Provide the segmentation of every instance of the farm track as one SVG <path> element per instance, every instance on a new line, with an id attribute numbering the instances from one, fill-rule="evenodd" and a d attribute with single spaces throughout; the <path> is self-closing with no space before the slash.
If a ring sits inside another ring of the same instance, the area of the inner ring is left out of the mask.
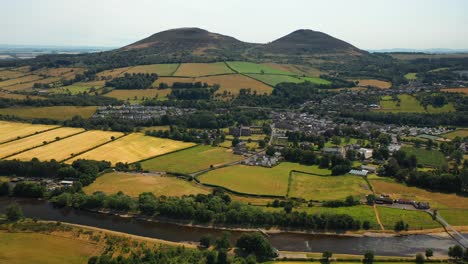
<path id="1" fill-rule="evenodd" d="M 380 216 L 375 204 L 374 203 L 373 208 L 374 212 L 376 217 L 376 219 L 382 231 L 385 231 L 385 229 L 381 221 Z"/>

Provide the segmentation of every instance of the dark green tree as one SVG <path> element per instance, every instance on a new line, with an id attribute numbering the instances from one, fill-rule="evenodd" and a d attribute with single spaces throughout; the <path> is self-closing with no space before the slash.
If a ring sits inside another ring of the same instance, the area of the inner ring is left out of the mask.
<path id="1" fill-rule="evenodd" d="M 22 210 L 18 204 L 15 203 L 9 204 L 6 209 L 6 216 L 8 221 L 17 221 L 21 219 L 22 219 L 23 215 Z"/>

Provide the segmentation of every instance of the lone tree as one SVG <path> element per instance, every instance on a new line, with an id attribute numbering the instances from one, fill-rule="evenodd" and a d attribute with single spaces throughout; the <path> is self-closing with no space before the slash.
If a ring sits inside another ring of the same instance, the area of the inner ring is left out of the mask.
<path id="1" fill-rule="evenodd" d="M 270 243 L 261 233 L 257 232 L 253 233 L 248 233 L 244 234 L 237 240 L 236 245 L 237 247 L 247 254 L 253 254 L 256 256 L 257 260 L 261 261 L 266 260 L 274 256 L 274 250 Z"/>
<path id="2" fill-rule="evenodd" d="M 325 262 L 328 263 L 330 262 L 330 258 L 332 257 L 333 253 L 330 251 L 326 251 L 322 253 L 322 257 Z"/>
<path id="3" fill-rule="evenodd" d="M 426 249 L 425 254 L 426 258 L 428 259 L 433 256 L 433 250 L 431 249 Z"/>
<path id="4" fill-rule="evenodd" d="M 425 259 L 423 254 L 419 253 L 417 253 L 415 257 L 415 262 L 419 264 L 420 264 L 424 263 Z"/>
<path id="5" fill-rule="evenodd" d="M 369 250 L 365 252 L 364 257 L 362 262 L 364 263 L 362 264 L 372 264 L 374 260 L 374 256 L 375 256 L 373 251 Z"/>
<path id="6" fill-rule="evenodd" d="M 211 244 L 212 239 L 210 235 L 203 235 L 200 239 L 199 241 L 201 246 L 207 248 L 209 248 Z"/>
<path id="7" fill-rule="evenodd" d="M 10 204 L 6 209 L 6 216 L 8 221 L 16 221 L 20 220 L 23 216 L 22 210 L 21 209 L 18 204 L 14 203 L 12 204 Z"/>
<path id="8" fill-rule="evenodd" d="M 463 252 L 463 248 L 459 245 L 455 245 L 455 246 L 449 248 L 448 255 L 451 258 L 455 259 L 456 261 L 462 259 L 464 254 Z"/>

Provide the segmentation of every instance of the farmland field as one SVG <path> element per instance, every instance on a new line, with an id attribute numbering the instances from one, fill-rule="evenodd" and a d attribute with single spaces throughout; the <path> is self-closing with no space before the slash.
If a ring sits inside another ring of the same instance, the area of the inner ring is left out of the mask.
<path id="1" fill-rule="evenodd" d="M 381 193 L 389 194 L 393 199 L 401 198 L 411 200 L 422 201 L 426 201 L 430 202 L 431 207 L 436 208 L 449 208 L 468 209 L 468 198 L 454 194 L 449 194 L 429 191 L 415 187 L 410 187 L 403 184 L 397 183 L 389 178 L 380 177 L 376 176 L 372 176 L 369 180 L 375 190 L 376 194 L 383 194 Z"/>
<path id="2" fill-rule="evenodd" d="M 19 138 L 37 133 L 58 127 L 54 125 L 35 125 L 27 123 L 12 122 L 0 121 L 0 143 Z"/>
<path id="3" fill-rule="evenodd" d="M 13 79 L 21 77 L 25 75 L 24 73 L 18 71 L 10 70 L 4 69 L 6 70 L 0 70 L 0 77 L 2 80 Z"/>
<path id="4" fill-rule="evenodd" d="M 372 79 L 360 79 L 354 81 L 359 81 L 359 82 L 358 86 L 365 87 L 369 86 L 374 87 L 381 89 L 387 89 L 391 87 L 392 85 L 390 82 L 378 80 Z"/>
<path id="5" fill-rule="evenodd" d="M 89 257 L 100 253 L 102 246 L 92 242 L 66 237 L 37 233 L 12 233 L 0 231 L 0 259 L 2 263 L 17 264 L 27 264 L 31 263 L 40 264 L 60 264 L 64 263 L 75 264 L 86 264 Z"/>
<path id="6" fill-rule="evenodd" d="M 69 86 L 60 87 L 49 89 L 48 92 L 55 94 L 69 94 L 74 95 L 86 93 L 90 92 L 90 91 L 92 87 L 86 86 L 71 85 Z M 97 89 L 96 86 L 95 89 Z"/>
<path id="7" fill-rule="evenodd" d="M 167 139 L 146 136 L 140 133 L 133 133 L 126 136 L 75 157 L 67 162 L 71 162 L 77 159 L 81 159 L 104 160 L 112 162 L 114 164 L 118 162 L 126 162 L 130 163 L 146 159 L 171 152 L 189 147 L 194 145 L 194 143 L 189 143 Z"/>
<path id="8" fill-rule="evenodd" d="M 277 68 L 279 67 L 270 67 L 269 65 L 265 64 L 258 64 L 249 62 L 231 61 L 232 62 L 227 62 L 227 63 L 231 68 L 240 73 L 257 74 L 262 74 L 260 73 L 269 74 L 277 74 L 290 75 L 294 75 L 294 73 L 280 69 Z"/>
<path id="9" fill-rule="evenodd" d="M 289 74 L 293 74 L 302 76 L 303 75 L 317 77 L 324 73 L 319 70 L 319 69 L 307 66 L 301 65 L 288 64 L 268 63 L 261 64 Z"/>
<path id="10" fill-rule="evenodd" d="M 402 94 L 397 97 L 401 100 L 399 107 L 397 101 L 394 101 L 385 97 L 384 96 L 380 102 L 381 107 L 383 108 L 378 111 L 387 112 L 391 112 L 398 113 L 403 112 L 403 113 L 407 112 L 422 113 L 426 112 L 424 108 L 416 98 L 410 95 L 406 94 Z M 453 104 L 449 103 L 439 108 L 435 108 L 431 106 L 427 107 L 427 112 L 431 113 L 438 113 L 451 112 L 455 111 Z"/>
<path id="11" fill-rule="evenodd" d="M 227 67 L 225 63 L 221 62 L 215 63 L 184 63 L 180 65 L 180 66 L 174 74 L 174 76 L 185 76 L 194 77 L 210 75 L 226 74 L 230 74 L 235 73 Z"/>
<path id="12" fill-rule="evenodd" d="M 80 128 L 74 128 L 62 127 L 27 137 L 9 142 L 8 143 L 0 144 L 0 159 L 10 155 L 35 147 L 43 145 L 43 142 L 49 142 L 56 141 L 57 138 L 61 138 L 69 136 L 84 131 L 84 129 Z"/>
<path id="13" fill-rule="evenodd" d="M 54 142 L 41 147 L 30 150 L 11 157 L 9 159 L 31 160 L 33 158 L 37 158 L 42 161 L 54 159 L 58 161 L 62 161 L 80 153 L 107 142 L 111 141 L 111 136 L 116 138 L 124 134 L 117 132 L 94 131 L 89 131 L 55 142 Z M 107 155 L 103 155 L 94 159 L 98 160 L 106 159 Z"/>
<path id="14" fill-rule="evenodd" d="M 218 84 L 222 87 L 216 92 L 221 95 L 225 91 L 233 95 L 237 95 L 241 89 L 245 88 L 249 88 L 253 91 L 255 91 L 259 94 L 269 94 L 273 91 L 272 87 L 248 77 L 242 75 L 236 74 L 230 74 L 232 75 L 213 76 L 196 78 L 196 81 L 205 82 L 211 85 Z"/>
<path id="15" fill-rule="evenodd" d="M 32 72 L 33 74 L 50 76 L 53 77 L 57 77 L 66 76 L 70 74 L 71 73 L 73 73 L 73 77 L 76 74 L 81 74 L 86 70 L 83 68 L 72 68 L 63 67 L 59 68 L 42 68 L 38 70 Z"/>
<path id="16" fill-rule="evenodd" d="M 362 177 L 349 175 L 339 176 L 322 176 L 299 173 L 293 173 L 289 196 L 293 198 L 302 198 L 308 200 L 326 201 L 327 200 L 343 200 L 350 195 L 357 198 L 363 198 L 365 195 L 370 193 L 369 187 Z"/>
<path id="17" fill-rule="evenodd" d="M 295 77 L 290 76 L 286 75 L 277 75 L 259 74 L 248 74 L 248 76 L 255 79 L 268 84 L 272 86 L 276 86 L 277 84 L 285 82 L 294 83 L 299 83 L 304 82 L 304 81 Z"/>
<path id="18" fill-rule="evenodd" d="M 295 170 L 313 173 L 316 170 L 314 166 L 307 166 L 294 163 L 284 162 L 272 168 L 267 168 L 256 166 L 237 165 L 214 170 L 200 176 L 199 178 L 201 182 L 220 186 L 243 193 L 265 195 L 275 195 L 282 196 L 286 195 L 288 183 L 289 174 L 291 170 Z"/>
<path id="19" fill-rule="evenodd" d="M 438 214 L 444 218 L 449 224 L 456 226 L 468 226 L 468 209 L 438 209 Z"/>
<path id="20" fill-rule="evenodd" d="M 0 98 L 17 99 L 17 100 L 30 99 L 37 100 L 44 99 L 44 97 L 37 96 L 31 95 L 18 94 L 1 91 L 0 92 Z"/>
<path id="21" fill-rule="evenodd" d="M 145 65 L 135 66 L 130 69 L 126 72 L 131 74 L 134 73 L 149 73 L 147 74 L 155 73 L 159 75 L 157 76 L 169 76 L 173 74 L 177 68 L 179 64 L 154 64 L 150 65 Z"/>
<path id="22" fill-rule="evenodd" d="M 329 85 L 332 83 L 329 81 L 321 78 L 315 77 L 300 77 L 300 79 L 306 81 L 317 84 L 325 85 Z"/>
<path id="23" fill-rule="evenodd" d="M 124 101 L 128 100 L 132 102 L 140 102 L 144 100 L 145 99 L 152 99 L 156 97 L 156 95 L 158 99 L 164 99 L 170 94 L 171 90 L 172 89 L 161 89 L 163 90 L 155 89 L 133 90 L 116 89 L 104 95 L 105 96 L 115 98 L 119 100 L 124 100 Z"/>
<path id="24" fill-rule="evenodd" d="M 468 95 L 468 88 L 445 88 L 441 89 L 442 92 L 457 93 L 462 93 L 466 95 Z"/>
<path id="25" fill-rule="evenodd" d="M 99 177 L 90 185 L 84 188 L 85 193 L 91 194 L 97 191 L 101 191 L 108 194 L 113 194 L 121 191 L 128 195 L 135 197 L 144 192 L 151 192 L 158 196 L 179 196 L 203 193 L 201 194 L 207 194 L 211 192 L 210 188 L 206 188 L 187 181 L 170 176 L 158 176 L 143 174 L 114 172 L 105 174 Z"/>
<path id="26" fill-rule="evenodd" d="M 103 71 L 96 74 L 98 76 L 96 77 L 114 78 L 118 77 L 126 72 L 132 68 L 133 67 L 126 67 L 122 68 L 119 68 L 108 70 Z"/>
<path id="27" fill-rule="evenodd" d="M 408 155 L 406 156 L 415 155 L 418 163 L 427 166 L 433 166 L 438 167 L 442 166 L 446 164 L 446 160 L 444 156 L 440 151 L 436 150 L 429 150 L 418 148 L 411 147 L 407 146 L 404 146 L 400 149 L 403 151 Z"/>
<path id="28" fill-rule="evenodd" d="M 433 220 L 431 216 L 427 213 L 422 211 L 410 210 L 404 210 L 400 209 L 381 206 L 377 206 L 381 221 L 385 228 L 389 230 L 393 230 L 396 222 L 402 220 L 409 225 L 409 229 L 412 230 L 429 229 L 442 227 L 439 223 Z"/>
<path id="29" fill-rule="evenodd" d="M 188 83 L 192 83 L 196 81 L 195 78 L 189 77 L 191 78 L 179 77 L 160 77 L 159 79 L 154 82 L 152 86 L 154 87 L 158 87 L 160 83 L 165 83 L 169 85 L 170 87 L 172 86 L 174 82 L 181 82 Z"/>
<path id="30" fill-rule="evenodd" d="M 77 107 L 79 106 L 53 106 L 49 107 L 22 107 L 0 108 L 0 115 L 9 115 L 27 119 L 40 118 L 45 118 L 63 121 L 64 120 L 70 119 L 75 116 L 80 116 L 83 118 L 88 118 L 92 116 L 96 111 L 97 107 L 93 106 Z"/>
<path id="31" fill-rule="evenodd" d="M 468 129 L 456 129 L 458 130 L 441 135 L 441 136 L 446 138 L 453 139 L 456 137 L 462 137 L 460 138 L 468 137 Z"/>
<path id="32" fill-rule="evenodd" d="M 4 87 L 3 88 L 17 84 L 26 83 L 32 82 L 43 78 L 43 77 L 36 75 L 28 75 L 19 78 L 6 80 L 4 81 L 0 81 L 0 87 Z"/>
<path id="33" fill-rule="evenodd" d="M 189 173 L 199 171 L 205 169 L 210 168 L 210 165 L 216 166 L 231 162 L 237 161 L 243 159 L 243 157 L 239 155 L 234 155 L 231 150 L 223 148 L 201 145 L 199 146 L 169 154 L 142 162 L 142 165 L 145 170 L 156 171 L 163 171 L 185 173 Z"/>

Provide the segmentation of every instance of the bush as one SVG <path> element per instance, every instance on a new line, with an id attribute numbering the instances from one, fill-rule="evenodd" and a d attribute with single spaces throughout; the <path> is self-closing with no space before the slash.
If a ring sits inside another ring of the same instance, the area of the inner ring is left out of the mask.
<path id="1" fill-rule="evenodd" d="M 21 219 L 22 219 L 23 215 L 22 211 L 18 204 L 14 203 L 12 204 L 10 204 L 6 209 L 6 216 L 8 221 L 17 221 Z"/>

